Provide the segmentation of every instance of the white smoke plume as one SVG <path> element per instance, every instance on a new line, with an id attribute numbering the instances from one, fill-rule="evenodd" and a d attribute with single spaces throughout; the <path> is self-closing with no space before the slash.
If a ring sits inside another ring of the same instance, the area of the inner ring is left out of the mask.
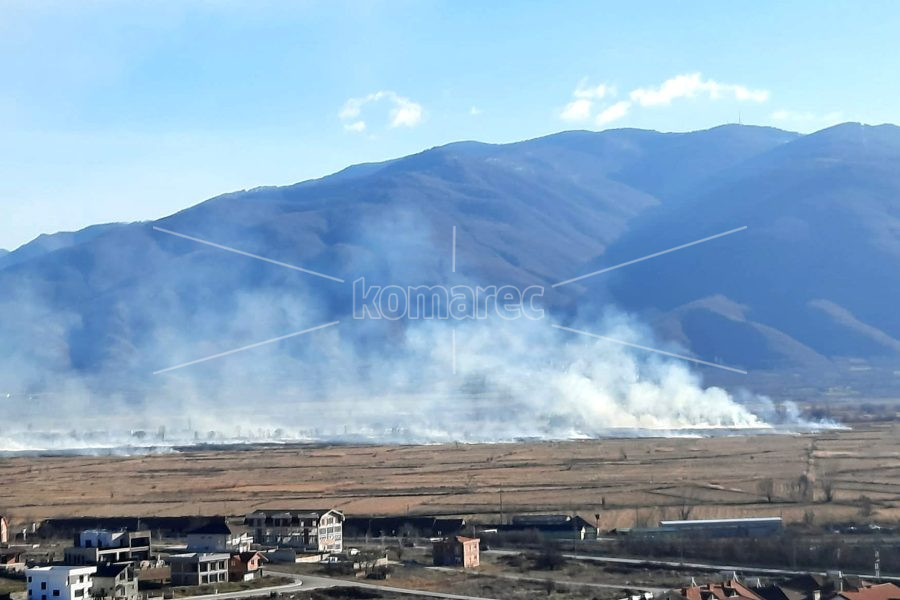
<path id="1" fill-rule="evenodd" d="M 0 356 L 0 396 L 6 419 L 0 427 L 0 451 L 146 452 L 206 443 L 321 441 L 434 443 L 580 438 L 613 435 L 690 435 L 811 426 L 795 415 L 784 418 L 767 400 L 742 391 L 738 398 L 721 388 L 707 387 L 689 363 L 554 329 L 554 318 L 569 319 L 565 324 L 611 338 L 682 353 L 686 350 L 664 345 L 634 319 L 608 308 L 559 317 L 550 309 L 544 320 L 392 321 L 354 320 L 346 292 L 318 281 L 181 241 L 157 240 L 145 228 L 137 233 L 150 239 L 155 267 L 139 274 L 142 286 L 130 286 L 107 314 L 91 313 L 92 306 L 51 306 L 47 299 L 54 288 L 20 280 L 0 298 Z M 353 240 L 363 251 L 340 246 L 333 264 L 381 283 L 422 284 L 446 281 L 449 268 L 447 252 L 434 250 L 449 228 L 431 226 L 432 220 L 414 208 L 376 213 L 354 221 Z M 335 320 L 342 322 L 335 327 L 156 376 L 154 371 Z M 103 273 L 131 281 L 133 256 L 117 256 L 118 245 L 111 245 Z M 468 257 L 469 284 L 484 284 L 472 268 L 485 263 L 492 277 L 503 277 L 506 262 L 485 254 Z M 212 239 L 231 239 L 240 228 L 216 231 L 206 223 Z M 258 235 L 247 247 L 265 249 L 272 239 Z M 91 327 L 116 334 L 94 339 Z M 527 278 L 519 271 L 512 273 L 517 283 Z M 456 335 L 455 374 L 452 344 Z"/>

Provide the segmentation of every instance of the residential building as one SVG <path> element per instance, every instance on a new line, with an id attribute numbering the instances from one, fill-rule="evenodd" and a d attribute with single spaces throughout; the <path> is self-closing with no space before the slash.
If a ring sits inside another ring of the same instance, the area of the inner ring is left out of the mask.
<path id="1" fill-rule="evenodd" d="M 440 518 L 432 516 L 373 517 L 346 517 L 343 522 L 343 533 L 345 538 L 358 537 L 426 537 L 430 538 L 455 535 L 463 531 L 466 525 L 465 518 Z"/>
<path id="2" fill-rule="evenodd" d="M 813 573 L 796 576 L 781 582 L 762 585 L 758 579 L 756 585 L 740 582 L 735 576 L 726 581 L 697 584 L 671 591 L 656 598 L 660 600 L 900 600 L 900 586 L 893 583 L 874 584 L 855 576 L 846 576 L 837 570 L 826 575 Z"/>
<path id="3" fill-rule="evenodd" d="M 883 583 L 862 587 L 855 590 L 846 590 L 838 592 L 837 597 L 841 600 L 896 600 L 900 599 L 900 586 L 894 583 Z"/>
<path id="4" fill-rule="evenodd" d="M 187 533 L 187 548 L 188 552 L 237 553 L 249 551 L 254 538 L 242 527 L 234 526 L 223 520 L 212 521 Z"/>
<path id="5" fill-rule="evenodd" d="M 509 524 L 485 525 L 480 529 L 485 533 L 497 533 L 501 534 L 533 532 L 546 539 L 577 540 L 584 540 L 590 535 L 596 536 L 598 529 L 581 517 L 562 514 L 560 515 L 527 515 L 513 516 Z"/>
<path id="6" fill-rule="evenodd" d="M 711 519 L 660 521 L 659 526 L 660 533 L 698 535 L 721 538 L 736 537 L 761 537 L 778 534 L 782 528 L 782 517 L 762 517 L 760 518 Z"/>
<path id="7" fill-rule="evenodd" d="M 263 563 L 268 562 L 268 558 L 260 552 L 252 551 L 232 554 L 229 563 L 229 581 L 247 581 L 255 579 L 262 576 L 263 572 L 262 567 Z"/>
<path id="8" fill-rule="evenodd" d="M 433 543 L 432 555 L 434 566 L 462 566 L 466 568 L 474 568 L 480 565 L 480 539 L 460 536 L 454 536 Z"/>
<path id="9" fill-rule="evenodd" d="M 21 550 L 7 549 L 0 549 L 0 572 L 19 572 L 25 569 L 24 554 Z"/>
<path id="10" fill-rule="evenodd" d="M 78 567 L 66 566 L 47 566 L 45 567 L 34 567 L 26 570 L 28 600 L 81 600 L 90 597 L 93 574 L 97 571 L 95 566 Z"/>
<path id="11" fill-rule="evenodd" d="M 151 534 L 149 530 L 131 531 L 114 531 L 99 529 L 89 529 L 81 532 L 75 536 L 74 546 L 64 549 L 65 563 L 72 565 L 91 565 L 132 561 L 150 560 Z"/>
<path id="12" fill-rule="evenodd" d="M 343 527 L 344 515 L 335 509 L 318 509 L 308 510 L 300 509 L 278 510 L 263 509 L 248 514 L 244 522 L 250 527 L 253 538 L 257 544 L 271 546 L 296 548 L 311 552 L 336 553 L 343 551 Z"/>
<path id="13" fill-rule="evenodd" d="M 762 600 L 762 598 L 749 588 L 740 583 L 737 579 L 732 579 L 722 583 L 709 583 L 701 585 L 694 585 L 680 589 L 680 595 L 688 600 L 724 600 L 728 599 L 741 600 Z"/>
<path id="14" fill-rule="evenodd" d="M 168 561 L 171 568 L 171 585 L 176 586 L 197 586 L 224 582 L 228 581 L 228 572 L 230 555 L 223 553 L 186 553 L 168 556 Z"/>
<path id="15" fill-rule="evenodd" d="M 138 582 L 134 565 L 130 563 L 119 563 L 115 564 L 104 564 L 98 565 L 97 570 L 93 577 L 93 585 L 91 591 L 92 597 L 97 600 L 136 600 L 138 596 Z"/>
<path id="16" fill-rule="evenodd" d="M 5 516 L 0 515 L 0 544 L 5 544 L 9 543 L 9 522 Z"/>

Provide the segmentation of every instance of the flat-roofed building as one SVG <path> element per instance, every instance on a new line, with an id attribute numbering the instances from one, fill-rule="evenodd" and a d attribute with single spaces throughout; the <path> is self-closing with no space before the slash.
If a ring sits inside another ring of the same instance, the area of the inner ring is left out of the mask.
<path id="1" fill-rule="evenodd" d="M 96 600 L 136 600 L 138 596 L 138 582 L 134 565 L 130 563 L 119 563 L 117 564 L 102 564 L 97 566 L 97 571 L 93 576 L 93 584 L 90 595 Z"/>
<path id="2" fill-rule="evenodd" d="M 659 528 L 660 533 L 678 533 L 703 535 L 709 537 L 762 537 L 777 534 L 782 530 L 782 517 L 760 517 L 758 518 L 708 519 L 660 521 Z"/>
<path id="3" fill-rule="evenodd" d="M 74 546 L 64 549 L 65 563 L 72 565 L 92 565 L 108 563 L 131 562 L 150 559 L 151 541 L 151 534 L 149 530 L 131 531 L 113 531 L 101 529 L 89 529 L 81 532 L 75 536 Z"/>
<path id="4" fill-rule="evenodd" d="M 81 600 L 91 597 L 92 577 L 96 570 L 96 566 L 84 566 L 80 567 L 68 566 L 45 566 L 26 569 L 27 594 L 29 600 Z"/>
<path id="5" fill-rule="evenodd" d="M 461 536 L 453 536 L 453 537 L 433 542 L 432 553 L 434 566 L 461 566 L 465 568 L 474 568 L 480 566 L 480 539 Z"/>
<path id="6" fill-rule="evenodd" d="M 197 586 L 224 582 L 228 581 L 230 555 L 223 553 L 187 553 L 168 556 L 168 560 L 171 570 L 171 585 L 176 586 Z"/>

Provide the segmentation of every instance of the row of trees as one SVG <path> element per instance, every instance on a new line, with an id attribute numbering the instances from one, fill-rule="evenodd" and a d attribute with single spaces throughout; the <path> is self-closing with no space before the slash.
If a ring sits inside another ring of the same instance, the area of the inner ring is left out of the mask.
<path id="1" fill-rule="evenodd" d="M 681 537 L 651 538 L 627 537 L 620 539 L 617 543 L 621 552 L 637 556 L 661 558 L 712 559 L 750 565 L 767 566 L 789 566 L 793 568 L 830 569 L 852 569 L 862 571 L 872 571 L 876 550 L 880 551 L 882 571 L 900 571 L 900 542 L 892 541 L 886 542 L 874 539 L 870 541 L 848 540 L 838 535 L 809 537 L 788 532 L 780 536 L 769 538 L 742 538 L 738 544 L 732 539 L 707 539 L 700 537 Z"/>

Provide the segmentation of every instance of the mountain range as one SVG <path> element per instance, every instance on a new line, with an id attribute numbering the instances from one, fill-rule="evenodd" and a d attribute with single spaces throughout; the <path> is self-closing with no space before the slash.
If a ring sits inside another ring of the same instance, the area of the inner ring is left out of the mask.
<path id="1" fill-rule="evenodd" d="M 697 367 L 712 381 L 771 390 L 781 383 L 821 390 L 841 384 L 895 390 L 900 355 L 900 127 L 847 123 L 806 135 L 765 127 L 729 125 L 684 134 L 639 130 L 571 131 L 511 144 L 455 143 L 382 163 L 353 166 L 330 176 L 285 187 L 265 187 L 221 195 L 158 221 L 99 225 L 78 232 L 46 235 L 0 257 L 0 390 L 39 392 L 74 374 L 110 389 L 153 381 L 153 370 L 350 316 L 351 281 L 363 276 L 371 284 L 415 285 L 459 282 L 480 285 L 546 286 L 546 307 L 553 320 L 589 329 L 612 310 L 644 325 L 659 343 L 701 359 L 749 370 L 746 379 L 708 367 Z M 167 234 L 161 228 L 343 279 L 344 283 L 291 270 Z M 561 286 L 553 284 L 741 227 L 745 230 Z M 400 323 L 375 331 L 361 323 L 353 335 L 357 346 L 383 342 L 386 353 Z M 457 254 L 453 273 L 450 235 L 455 226 Z"/>

